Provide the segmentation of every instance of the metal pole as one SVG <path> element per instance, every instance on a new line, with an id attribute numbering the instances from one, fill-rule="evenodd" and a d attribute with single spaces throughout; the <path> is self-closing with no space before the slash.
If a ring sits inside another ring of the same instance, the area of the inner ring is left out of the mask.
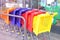
<path id="1" fill-rule="evenodd" d="M 39 8 L 39 0 L 38 1 L 38 10 Z"/>
<path id="2" fill-rule="evenodd" d="M 26 25 L 26 21 L 24 17 L 16 15 L 6 14 L 1 14 L 3 15 L 15 17 L 22 18 L 24 21 L 24 36 L 25 34 L 24 39 L 27 40 L 28 40 L 27 35 Z"/>
<path id="3" fill-rule="evenodd" d="M 30 6 L 31 6 L 32 9 L 32 3 L 33 5 L 32 0 L 30 0 L 31 2 Z"/>
<path id="4" fill-rule="evenodd" d="M 1 12 L 2 10 L 2 0 L 1 1 Z"/>
<path id="5" fill-rule="evenodd" d="M 23 0 L 23 7 L 27 8 L 26 7 L 26 5 L 25 0 Z"/>

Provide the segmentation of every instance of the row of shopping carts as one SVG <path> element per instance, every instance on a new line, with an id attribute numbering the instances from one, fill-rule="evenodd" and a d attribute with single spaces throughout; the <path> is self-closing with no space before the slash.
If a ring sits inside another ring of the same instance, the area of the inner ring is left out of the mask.
<path id="1" fill-rule="evenodd" d="M 0 26 L 1 24 L 0 29 L 5 31 L 9 33 L 9 35 L 12 35 L 10 36 L 15 35 L 13 36 L 18 37 L 18 35 L 20 39 L 18 40 L 40 40 L 41 39 L 39 35 L 39 34 L 47 32 L 51 33 L 50 32 L 52 23 L 52 18 L 53 20 L 54 15 L 56 15 L 56 13 L 52 14 L 49 14 L 48 12 L 36 9 L 26 8 L 10 8 L 8 9 L 4 11 L 3 10 L 1 15 L 0 13 L 0 19 L 1 17 L 0 21 L 0 23 L 1 21 Z M 43 40 L 47 40 L 45 36 L 44 37 L 44 33 L 42 36 L 43 36 Z M 49 40 L 50 40 L 50 34 L 49 35 Z M 39 37 L 38 38 L 38 36 L 39 36 Z"/>

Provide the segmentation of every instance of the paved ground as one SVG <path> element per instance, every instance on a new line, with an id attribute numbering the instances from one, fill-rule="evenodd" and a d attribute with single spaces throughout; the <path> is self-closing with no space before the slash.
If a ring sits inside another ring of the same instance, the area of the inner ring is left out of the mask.
<path id="1" fill-rule="evenodd" d="M 16 37 L 16 34 L 10 35 L 10 33 L 9 32 L 5 32 L 5 30 L 1 31 L 3 30 L 0 30 L 0 40 L 21 40 L 21 37 L 20 36 Z M 57 26 L 53 25 L 50 35 L 50 39 L 53 40 L 60 40 L 60 31 L 59 33 L 60 29 L 60 26 Z M 0 29 L 3 25 L 3 21 L 0 20 Z M 44 34 L 46 35 L 44 36 L 48 38 L 48 34 Z M 40 40 L 41 37 L 39 35 L 39 40 Z M 35 40 L 35 39 L 34 38 L 34 40 Z M 48 39 L 47 38 L 47 40 L 48 40 Z"/>
<path id="2" fill-rule="evenodd" d="M 0 30 L 0 40 L 21 40 L 15 37 L 9 36 L 8 34 L 2 33 Z M 60 34 L 52 33 L 51 32 L 50 39 L 53 40 L 60 40 Z M 39 40 L 40 40 L 40 39 L 39 38 Z"/>

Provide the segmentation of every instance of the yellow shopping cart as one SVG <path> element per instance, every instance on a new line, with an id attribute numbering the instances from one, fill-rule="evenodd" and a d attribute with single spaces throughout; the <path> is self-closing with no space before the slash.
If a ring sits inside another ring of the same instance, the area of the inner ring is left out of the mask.
<path id="1" fill-rule="evenodd" d="M 33 30 L 34 34 L 38 35 L 38 34 L 46 32 L 50 32 L 52 23 L 53 21 L 53 17 L 58 13 L 50 14 L 48 12 L 45 14 L 41 14 L 34 17 L 33 22 Z"/>

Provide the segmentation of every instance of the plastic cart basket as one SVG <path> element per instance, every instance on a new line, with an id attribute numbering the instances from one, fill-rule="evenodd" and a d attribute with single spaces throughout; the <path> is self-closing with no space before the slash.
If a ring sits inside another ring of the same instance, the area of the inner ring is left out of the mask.
<path id="1" fill-rule="evenodd" d="M 6 16 L 2 14 L 2 17 L 1 17 L 4 21 L 5 19 L 5 21 L 8 25 L 10 23 L 9 18 L 9 16 Z M 6 14 L 10 14 L 8 13 L 12 11 L 16 8 L 10 8 L 8 9 L 4 11 L 3 10 L 4 14 L 8 15 Z"/>
<path id="2" fill-rule="evenodd" d="M 55 13 L 51 15 L 48 13 L 44 14 L 41 14 L 34 17 L 33 22 L 33 32 L 37 35 L 41 33 L 48 32 L 50 32 L 53 19 L 53 17 L 57 14 Z"/>

